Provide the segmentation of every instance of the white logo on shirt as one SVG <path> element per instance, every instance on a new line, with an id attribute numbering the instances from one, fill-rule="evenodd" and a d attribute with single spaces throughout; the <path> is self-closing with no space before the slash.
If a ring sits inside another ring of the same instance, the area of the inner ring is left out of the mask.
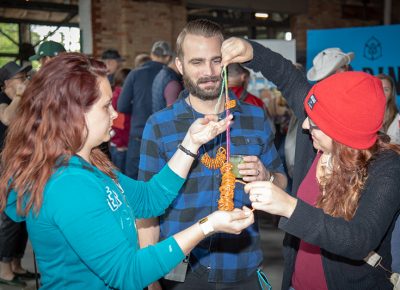
<path id="1" fill-rule="evenodd" d="M 118 196 L 115 191 L 111 190 L 107 185 L 106 187 L 107 197 L 107 201 L 109 206 L 112 211 L 116 211 L 122 204 L 123 203 L 119 200 Z"/>

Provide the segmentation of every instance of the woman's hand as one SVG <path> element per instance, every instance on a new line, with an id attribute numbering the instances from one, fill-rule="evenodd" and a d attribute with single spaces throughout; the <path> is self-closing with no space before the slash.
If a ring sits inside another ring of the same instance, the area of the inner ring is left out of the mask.
<path id="1" fill-rule="evenodd" d="M 233 116 L 231 115 L 224 119 L 218 122 L 218 117 L 215 115 L 207 115 L 203 118 L 196 119 L 194 123 L 190 127 L 187 134 L 182 142 L 182 145 L 193 153 L 197 152 L 201 145 L 204 144 L 213 139 L 227 129 L 227 122 L 231 123 Z"/>
<path id="2" fill-rule="evenodd" d="M 235 234 L 240 234 L 243 229 L 254 223 L 254 213 L 249 209 L 243 206 L 243 210 L 235 209 L 232 211 L 216 211 L 211 214 L 205 219 L 180 232 L 175 234 L 174 237 L 184 254 L 187 254 L 202 240 L 206 237 L 214 233 L 221 232 Z"/>
<path id="3" fill-rule="evenodd" d="M 255 181 L 257 182 L 252 182 L 245 185 L 244 189 L 246 193 L 249 193 L 249 197 L 251 202 L 254 209 L 261 210 L 269 213 L 278 215 L 290 218 L 297 204 L 297 199 L 291 196 L 277 186 L 270 182 L 264 181 Z"/>
<path id="4" fill-rule="evenodd" d="M 179 148 L 169 161 L 168 163 L 170 168 L 177 174 L 185 179 L 192 165 L 193 160 L 197 158 L 197 153 L 201 145 L 211 140 L 226 130 L 228 122 L 230 122 L 234 116 L 230 115 L 225 119 L 218 122 L 217 116 L 213 115 L 207 115 L 203 118 L 200 118 L 194 121 L 181 143 Z"/>
<path id="5" fill-rule="evenodd" d="M 216 211 L 209 215 L 208 219 L 211 223 L 214 229 L 214 232 L 221 232 L 235 234 L 240 234 L 242 230 L 254 223 L 254 215 L 252 211 L 244 206 L 242 210 L 237 208 L 232 211 Z"/>
<path id="6" fill-rule="evenodd" d="M 231 63 L 241 63 L 249 61 L 253 58 L 253 49 L 250 43 L 246 40 L 239 38 L 233 37 L 224 41 L 221 48 L 222 60 L 221 65 L 225 66 Z"/>

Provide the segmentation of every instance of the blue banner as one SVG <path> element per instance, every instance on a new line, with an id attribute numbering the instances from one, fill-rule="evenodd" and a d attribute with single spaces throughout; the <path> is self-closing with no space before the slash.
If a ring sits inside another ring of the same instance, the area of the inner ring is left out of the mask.
<path id="1" fill-rule="evenodd" d="M 397 98 L 397 106 L 400 107 L 400 25 L 387 25 L 385 26 L 375 26 L 351 28 L 330 29 L 318 30 L 309 30 L 307 33 L 307 70 L 312 67 L 312 60 L 319 52 L 327 48 L 336 47 L 342 49 L 344 53 L 354 52 L 355 56 L 351 64 L 354 71 L 363 71 L 375 75 L 381 73 L 389 75 L 393 78 L 396 84 Z"/>

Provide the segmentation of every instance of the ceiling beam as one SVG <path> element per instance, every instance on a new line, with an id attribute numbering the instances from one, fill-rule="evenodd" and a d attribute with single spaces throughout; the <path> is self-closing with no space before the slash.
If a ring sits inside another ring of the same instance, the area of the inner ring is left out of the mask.
<path id="1" fill-rule="evenodd" d="M 0 22 L 7 23 L 21 23 L 38 25 L 55 26 L 60 26 L 75 27 L 79 27 L 79 23 L 74 23 L 59 21 L 45 21 L 33 19 L 28 19 L 12 18 L 0 17 Z"/>
<path id="2" fill-rule="evenodd" d="M 218 18 L 207 16 L 209 15 L 188 15 L 188 21 L 201 18 L 202 19 L 207 19 L 218 23 L 223 26 L 233 27 L 250 26 L 261 26 L 278 28 L 285 27 L 290 27 L 290 22 L 289 18 L 284 20 L 284 21 L 279 22 L 268 20 L 269 19 L 264 20 L 256 19 L 247 19 L 243 18 L 235 19 L 219 17 Z"/>
<path id="3" fill-rule="evenodd" d="M 0 0 L 0 8 L 10 8 L 28 10 L 33 10 L 53 12 L 66 13 L 74 13 L 78 14 L 78 5 L 74 5 L 54 3 L 49 2 L 35 1 L 13 0 Z"/>
<path id="4" fill-rule="evenodd" d="M 249 0 L 245 1 L 239 0 L 221 0 L 217 1 L 213 0 L 186 0 L 186 7 L 201 8 L 208 8 L 231 9 L 239 9 L 244 11 L 259 12 L 276 12 L 292 14 L 302 14 L 307 13 L 308 9 L 308 0 L 278 0 L 280 1 L 272 0 Z"/>

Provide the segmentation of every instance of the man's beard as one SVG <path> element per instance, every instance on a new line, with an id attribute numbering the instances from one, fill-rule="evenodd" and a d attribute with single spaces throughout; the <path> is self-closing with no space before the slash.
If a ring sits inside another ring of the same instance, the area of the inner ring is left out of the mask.
<path id="1" fill-rule="evenodd" d="M 204 77 L 197 80 L 196 84 L 188 77 L 184 74 L 183 77 L 184 84 L 186 89 L 188 90 L 190 94 L 204 101 L 213 100 L 217 99 L 219 96 L 222 84 L 221 79 L 219 76 Z M 209 82 L 211 81 L 218 82 L 219 80 L 219 85 L 212 89 L 205 90 L 200 88 L 199 85 L 203 83 Z"/>

